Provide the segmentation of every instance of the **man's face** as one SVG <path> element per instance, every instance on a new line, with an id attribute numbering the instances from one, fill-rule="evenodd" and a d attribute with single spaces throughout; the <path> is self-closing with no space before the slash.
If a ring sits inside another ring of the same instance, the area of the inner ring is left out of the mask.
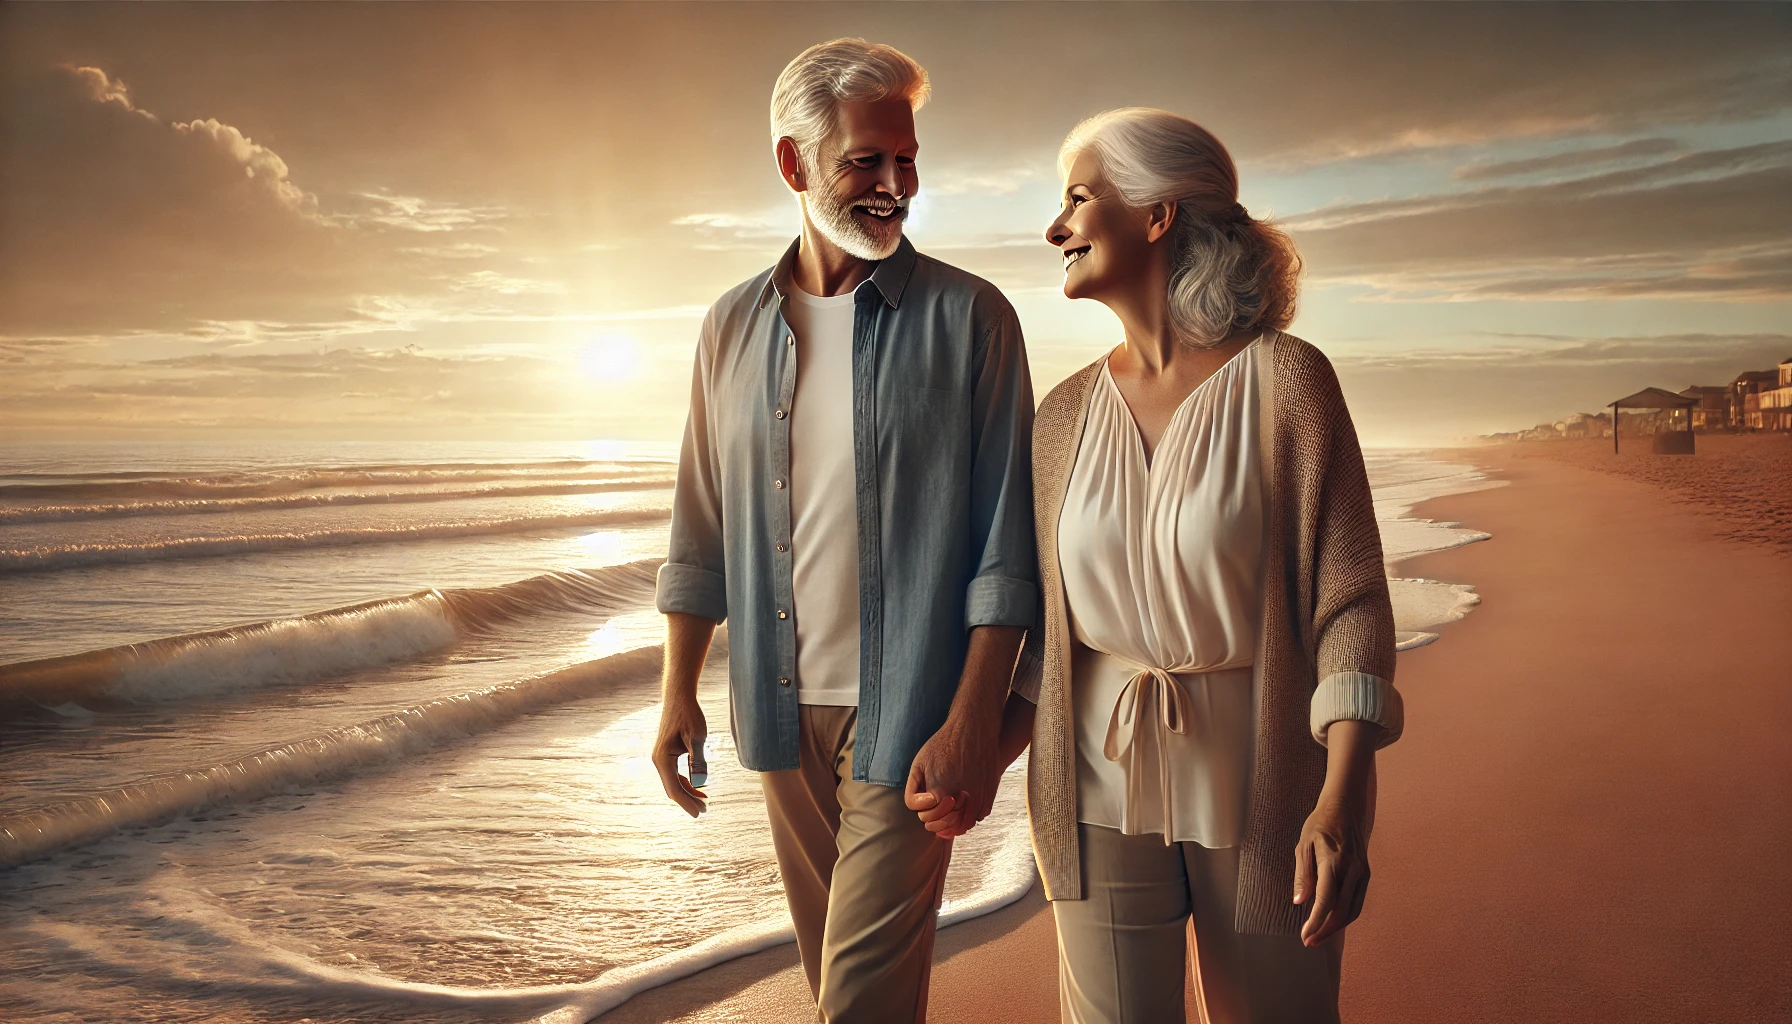
<path id="1" fill-rule="evenodd" d="M 847 253 L 862 259 L 879 261 L 893 253 L 899 244 L 909 200 L 919 188 L 915 160 L 918 150 L 912 109 L 907 99 L 891 98 L 873 102 L 850 102 L 839 105 L 837 130 L 818 147 L 807 173 L 804 208 L 818 230 Z"/>

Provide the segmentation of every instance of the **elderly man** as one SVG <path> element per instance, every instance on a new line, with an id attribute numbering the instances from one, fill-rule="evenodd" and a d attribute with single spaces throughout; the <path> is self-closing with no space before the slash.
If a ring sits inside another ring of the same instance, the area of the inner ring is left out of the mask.
<path id="1" fill-rule="evenodd" d="M 917 182 L 914 114 L 930 93 L 924 69 L 892 47 L 844 38 L 809 48 L 786 67 L 773 89 L 770 124 L 778 172 L 801 204 L 803 230 L 776 265 L 729 291 L 711 307 L 702 327 L 674 500 L 669 557 L 658 575 L 657 607 L 668 617 L 662 718 L 653 756 L 668 796 L 695 816 L 706 796 L 677 770 L 679 755 L 700 751 L 707 727 L 696 698 L 697 678 L 718 621 L 730 622 L 731 725 L 742 764 L 759 774 L 800 953 L 823 1022 L 924 1021 L 936 916 L 952 843 L 989 811 L 1000 776 L 996 738 L 1020 640 L 1036 604 L 1029 451 L 1033 403 L 1019 323 L 1008 301 L 988 282 L 914 251 L 902 228 Z"/>

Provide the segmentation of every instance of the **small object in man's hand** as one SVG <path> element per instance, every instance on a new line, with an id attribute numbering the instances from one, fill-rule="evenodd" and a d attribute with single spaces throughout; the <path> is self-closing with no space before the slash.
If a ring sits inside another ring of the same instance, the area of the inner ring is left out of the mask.
<path id="1" fill-rule="evenodd" d="M 702 789 L 707 783 L 707 763 L 700 748 L 689 755 L 688 766 L 689 781 L 693 788 Z"/>

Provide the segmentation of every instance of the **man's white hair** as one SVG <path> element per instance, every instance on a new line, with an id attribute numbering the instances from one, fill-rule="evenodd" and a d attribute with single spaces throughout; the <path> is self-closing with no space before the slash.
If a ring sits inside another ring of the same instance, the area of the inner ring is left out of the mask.
<path id="1" fill-rule="evenodd" d="M 770 105 L 771 140 L 791 137 L 806 165 L 817 150 L 837 129 L 837 107 L 844 102 L 874 102 L 893 97 L 908 99 L 912 109 L 919 110 L 931 95 L 928 74 L 919 64 L 893 47 L 856 38 L 841 38 L 811 46 L 790 62 L 776 80 Z"/>

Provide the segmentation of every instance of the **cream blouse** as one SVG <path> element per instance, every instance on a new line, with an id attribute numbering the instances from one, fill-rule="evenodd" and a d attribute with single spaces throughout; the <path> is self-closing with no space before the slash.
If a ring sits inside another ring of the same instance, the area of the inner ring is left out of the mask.
<path id="1" fill-rule="evenodd" d="M 1135 422 L 1105 363 L 1093 391 L 1059 521 L 1058 551 L 1072 628 L 1081 646 L 1072 656 L 1071 695 L 1078 750 L 1077 792 L 1079 821 L 1218 849 L 1238 844 L 1243 827 L 1252 756 L 1252 664 L 1257 644 L 1264 528 L 1259 443 L 1259 340 L 1249 344 L 1186 397 L 1174 414 L 1148 465 Z"/>

